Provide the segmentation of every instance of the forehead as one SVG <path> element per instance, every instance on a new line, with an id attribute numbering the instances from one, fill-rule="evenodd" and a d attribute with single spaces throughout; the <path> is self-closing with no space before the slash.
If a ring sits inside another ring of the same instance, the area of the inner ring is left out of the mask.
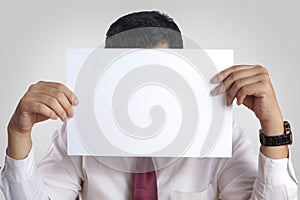
<path id="1" fill-rule="evenodd" d="M 162 43 L 160 43 L 156 45 L 153 47 L 150 48 L 170 48 L 168 43 L 164 42 Z"/>

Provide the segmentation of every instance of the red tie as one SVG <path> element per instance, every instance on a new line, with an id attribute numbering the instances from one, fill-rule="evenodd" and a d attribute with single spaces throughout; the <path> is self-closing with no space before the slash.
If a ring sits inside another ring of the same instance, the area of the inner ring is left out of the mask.
<path id="1" fill-rule="evenodd" d="M 158 200 L 157 191 L 157 186 L 156 175 L 153 163 L 152 158 L 146 157 L 140 157 L 142 158 L 137 158 L 136 168 L 136 172 L 134 175 L 134 183 L 133 200 Z"/>

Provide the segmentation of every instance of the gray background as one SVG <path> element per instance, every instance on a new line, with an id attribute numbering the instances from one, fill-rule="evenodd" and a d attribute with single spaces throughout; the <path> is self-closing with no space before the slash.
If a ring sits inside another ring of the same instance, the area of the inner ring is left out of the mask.
<path id="1" fill-rule="evenodd" d="M 299 135 L 300 129 L 299 116 L 300 110 L 299 106 L 300 98 L 299 57 L 300 34 L 299 25 L 300 14 L 298 1 L 219 1 L 210 0 L 204 1 L 197 0 L 185 1 L 168 0 L 162 1 L 158 0 L 144 1 L 138 0 L 124 1 L 120 0 L 98 1 L 68 0 L 60 1 L 56 0 L 50 1 L 33 0 L 21 1 L 1 1 L 0 10 L 0 125 L 0 162 L 2 166 L 7 140 L 6 127 L 10 117 L 20 98 L 31 84 L 41 80 L 53 80 L 65 83 L 66 48 L 94 48 L 103 42 L 105 32 L 110 23 L 122 15 L 132 11 L 147 10 L 161 10 L 173 17 L 180 26 L 183 33 L 199 43 L 205 48 L 231 48 L 235 50 L 235 62 L 239 64 L 243 63 L 264 65 L 269 69 L 271 76 L 284 117 L 291 122 L 294 134 L 295 143 L 291 148 L 295 170 L 299 180 L 300 159 L 296 156 L 300 154 Z M 43 157 L 51 140 L 51 133 L 62 123 L 51 121 L 40 124 L 34 128 L 34 142 L 37 161 Z M 245 108 L 241 107 L 234 107 L 234 117 L 242 128 L 246 130 L 253 143 L 253 150 L 258 153 L 258 133 L 259 125 L 254 115 Z M 4 198 L 0 193 L 0 200 Z"/>

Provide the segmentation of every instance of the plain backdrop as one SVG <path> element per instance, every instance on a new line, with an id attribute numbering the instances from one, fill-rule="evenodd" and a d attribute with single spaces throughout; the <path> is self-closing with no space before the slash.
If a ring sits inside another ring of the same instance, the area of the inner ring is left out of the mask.
<path id="1" fill-rule="evenodd" d="M 120 16 L 133 11 L 148 10 L 160 10 L 172 16 L 179 25 L 183 33 L 207 49 L 211 48 L 216 49 L 220 48 L 235 49 L 235 64 L 260 64 L 268 68 L 284 118 L 290 121 L 294 134 L 294 144 L 291 148 L 292 158 L 298 179 L 300 178 L 300 157 L 300 139 L 299 135 L 300 129 L 299 117 L 300 109 L 300 93 L 299 89 L 300 83 L 299 72 L 300 64 L 300 38 L 299 22 L 300 18 L 299 1 L 274 1 L 270 0 L 260 1 L 237 1 L 193 0 L 189 1 L 167 0 L 153 0 L 149 1 L 137 0 L 126 1 L 120 0 L 92 0 L 88 1 L 78 0 L 61 0 L 43 1 L 39 0 L 15 1 L 7 1 L 1 0 L 0 13 L 0 163 L 3 165 L 7 140 L 7 124 L 19 100 L 30 85 L 40 80 L 49 80 L 65 82 L 66 48 L 93 48 L 104 42 L 105 33 L 109 25 Z M 60 122 L 48 121 L 34 127 L 33 133 L 34 145 L 37 161 L 43 157 L 51 140 L 51 133 L 62 124 Z M 253 150 L 257 153 L 259 148 L 258 139 L 259 124 L 253 113 L 243 107 L 234 107 L 234 117 L 242 128 L 246 130 L 253 143 Z M 1 193 L 0 200 L 4 198 Z"/>

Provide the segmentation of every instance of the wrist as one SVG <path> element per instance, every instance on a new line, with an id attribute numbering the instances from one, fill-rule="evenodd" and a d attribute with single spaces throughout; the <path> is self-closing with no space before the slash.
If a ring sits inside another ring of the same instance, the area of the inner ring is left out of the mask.
<path id="1" fill-rule="evenodd" d="M 31 133 L 32 129 L 26 130 L 22 130 L 18 129 L 13 120 L 11 120 L 8 125 L 7 127 L 7 131 L 9 135 L 16 135 L 14 136 L 24 138 L 28 137 L 31 137 Z"/>
<path id="2" fill-rule="evenodd" d="M 279 119 L 267 121 L 260 121 L 262 132 L 263 130 L 264 135 L 269 136 L 271 136 L 282 135 L 284 132 L 283 120 L 284 119 L 280 118 Z"/>
<path id="3" fill-rule="evenodd" d="M 31 131 L 27 132 L 20 132 L 12 127 L 10 126 L 9 125 L 7 129 L 8 133 L 8 138 L 7 155 L 12 158 L 16 160 L 20 160 L 26 158 L 32 146 L 32 144 Z"/>
<path id="4" fill-rule="evenodd" d="M 274 159 L 279 159 L 288 158 L 289 156 L 289 154 L 288 145 L 280 146 L 265 146 L 261 145 L 260 150 L 263 155 L 269 158 Z"/>
<path id="5" fill-rule="evenodd" d="M 293 143 L 292 142 L 292 133 L 290 124 L 286 121 L 284 121 L 283 123 L 282 121 L 282 126 L 283 130 L 280 135 L 267 135 L 262 132 L 262 130 L 260 130 L 260 136 L 259 134 L 261 145 L 261 152 L 267 157 L 274 159 L 288 158 L 288 145 Z"/>

